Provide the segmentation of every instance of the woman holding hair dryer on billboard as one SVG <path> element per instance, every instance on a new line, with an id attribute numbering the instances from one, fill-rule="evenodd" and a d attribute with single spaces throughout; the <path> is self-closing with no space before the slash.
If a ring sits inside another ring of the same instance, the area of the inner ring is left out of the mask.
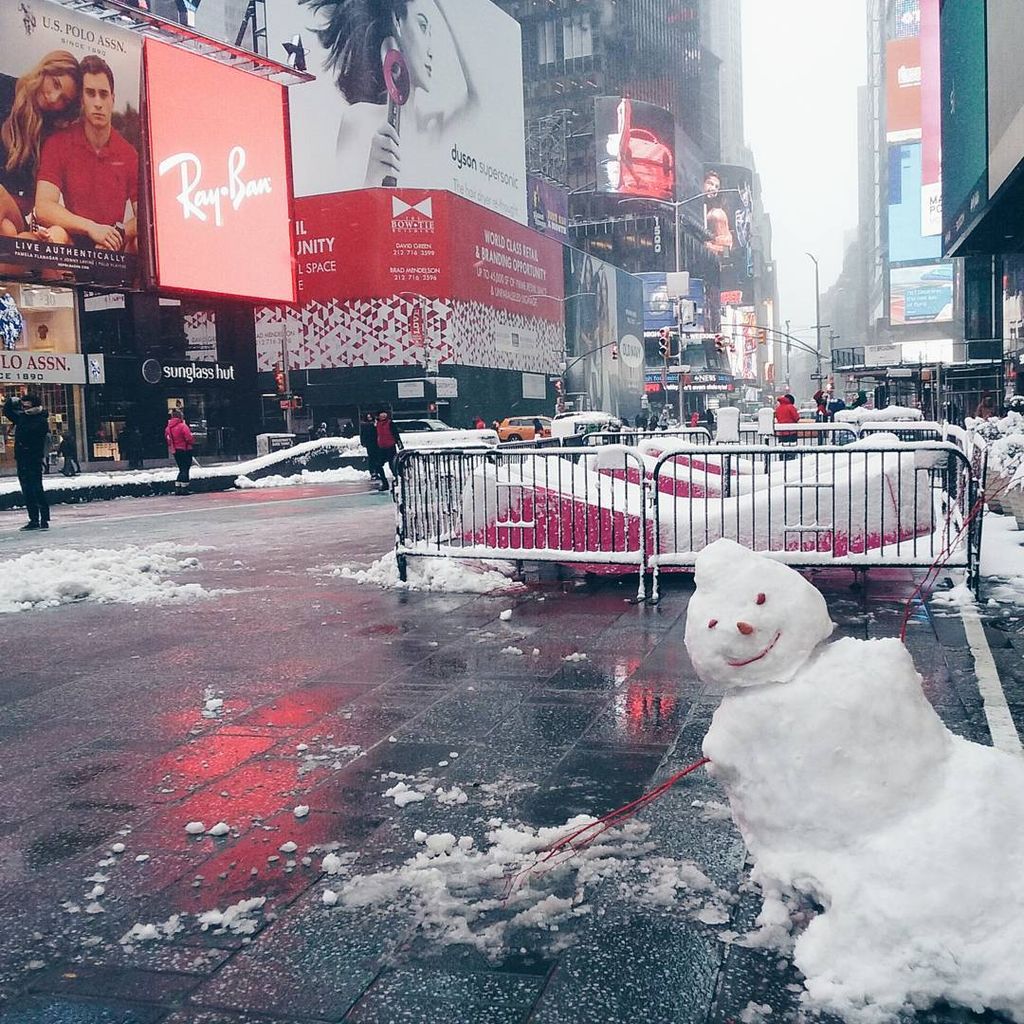
<path id="1" fill-rule="evenodd" d="M 344 184 L 349 187 L 401 186 L 404 169 L 416 168 L 442 137 L 449 122 L 477 104 L 477 95 L 466 59 L 444 9 L 444 0 L 301 0 L 325 20 L 316 32 L 329 55 L 328 64 L 336 73 L 336 84 L 349 105 L 343 113 L 336 149 L 350 161 L 355 154 L 367 154 L 355 165 L 366 170 L 362 180 Z M 436 50 L 454 52 L 457 66 L 443 76 L 435 72 L 435 40 L 440 41 L 440 32 L 446 34 L 451 43 Z"/>

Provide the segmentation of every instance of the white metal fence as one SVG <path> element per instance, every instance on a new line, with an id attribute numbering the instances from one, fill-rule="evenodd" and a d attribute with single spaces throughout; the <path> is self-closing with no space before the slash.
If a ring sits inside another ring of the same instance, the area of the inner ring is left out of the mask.
<path id="1" fill-rule="evenodd" d="M 396 552 L 403 579 L 409 558 L 426 555 L 572 563 L 597 573 L 638 572 L 640 600 L 647 596 L 647 575 L 653 575 L 652 598 L 657 598 L 660 571 L 690 569 L 701 549 L 722 536 L 796 566 L 845 566 L 859 571 L 885 565 L 927 568 L 940 561 L 966 569 L 972 586 L 977 584 L 982 518 L 975 514 L 984 474 L 955 443 L 938 441 L 873 445 L 868 437 L 851 445 L 677 445 L 631 446 L 589 442 L 588 447 L 406 451 L 399 456 Z"/>

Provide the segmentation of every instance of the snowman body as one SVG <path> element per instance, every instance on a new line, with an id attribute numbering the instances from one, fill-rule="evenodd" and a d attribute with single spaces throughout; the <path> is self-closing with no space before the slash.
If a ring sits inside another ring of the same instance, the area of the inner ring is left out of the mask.
<path id="1" fill-rule="evenodd" d="M 765 893 L 764 923 L 779 917 L 778 893 L 809 893 L 823 909 L 796 939 L 793 959 L 804 975 L 809 1004 L 855 1021 L 876 1024 L 908 1008 L 946 1000 L 975 1008 L 999 1009 L 1024 1024 L 1024 764 L 1022 759 L 951 735 L 928 702 L 908 651 L 898 640 L 827 640 L 833 628 L 823 596 L 796 572 L 728 541 L 717 541 L 697 557 L 695 592 L 687 612 L 686 646 L 700 678 L 724 694 L 703 744 L 710 770 L 726 790 L 735 821 L 754 860 L 753 876 Z"/>

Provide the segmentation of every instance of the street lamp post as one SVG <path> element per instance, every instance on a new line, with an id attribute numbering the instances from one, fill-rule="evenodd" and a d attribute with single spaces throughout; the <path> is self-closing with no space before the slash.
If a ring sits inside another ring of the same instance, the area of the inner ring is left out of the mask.
<path id="1" fill-rule="evenodd" d="M 815 285 L 815 311 L 816 349 L 816 370 L 817 378 L 820 383 L 821 377 L 821 334 L 820 295 L 819 272 L 819 263 L 817 258 L 809 252 L 805 254 L 810 258 L 814 265 Z"/>

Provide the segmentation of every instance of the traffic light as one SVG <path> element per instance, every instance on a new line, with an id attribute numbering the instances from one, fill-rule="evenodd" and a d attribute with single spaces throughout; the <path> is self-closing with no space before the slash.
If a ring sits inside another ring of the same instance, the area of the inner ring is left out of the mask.
<path id="1" fill-rule="evenodd" d="M 557 379 L 554 383 L 556 394 L 560 396 L 564 394 L 564 383 L 562 379 Z"/>
<path id="2" fill-rule="evenodd" d="M 716 351 L 719 353 L 724 353 L 727 349 L 728 345 L 727 338 L 722 335 L 716 335 L 714 343 Z"/>
<path id="3" fill-rule="evenodd" d="M 661 328 L 659 331 L 659 352 L 666 360 L 670 351 L 670 344 L 671 336 L 669 328 Z"/>
<path id="4" fill-rule="evenodd" d="M 287 387 L 286 377 L 284 369 L 282 365 L 278 364 L 274 370 L 274 379 L 276 392 L 282 395 L 286 393 Z"/>
<path id="5" fill-rule="evenodd" d="M 295 396 L 292 400 L 292 409 L 301 409 L 303 406 L 303 398 L 300 396 Z"/>
<path id="6" fill-rule="evenodd" d="M 767 345 L 767 330 L 761 328 L 758 333 L 758 345 Z"/>
<path id="7" fill-rule="evenodd" d="M 619 356 L 619 351 L 617 345 L 613 345 L 611 348 L 611 360 L 618 360 Z"/>

